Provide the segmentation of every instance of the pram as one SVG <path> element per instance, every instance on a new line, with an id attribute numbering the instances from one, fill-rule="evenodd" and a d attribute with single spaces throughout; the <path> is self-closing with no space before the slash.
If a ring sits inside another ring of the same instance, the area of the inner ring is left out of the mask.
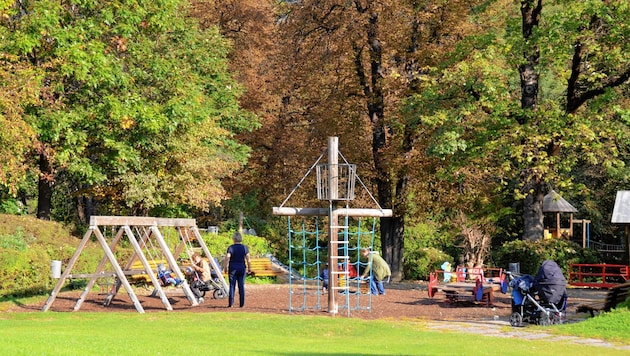
<path id="1" fill-rule="evenodd" d="M 214 299 L 224 299 L 227 295 L 226 291 L 221 286 L 218 277 L 214 271 L 211 272 L 211 278 L 207 282 L 202 281 L 197 271 L 190 267 L 186 267 L 186 273 L 192 290 L 200 300 L 201 303 L 206 294 L 206 292 L 213 291 L 212 295 Z"/>
<path id="2" fill-rule="evenodd" d="M 508 272 L 512 279 L 509 284 L 512 289 L 512 313 L 510 317 L 510 325 L 514 327 L 522 326 L 523 322 L 532 323 L 543 325 L 560 324 L 564 322 L 566 315 L 567 296 L 566 291 L 566 280 L 561 270 L 555 261 L 545 260 L 539 269 L 535 277 L 528 275 L 518 275 Z"/>

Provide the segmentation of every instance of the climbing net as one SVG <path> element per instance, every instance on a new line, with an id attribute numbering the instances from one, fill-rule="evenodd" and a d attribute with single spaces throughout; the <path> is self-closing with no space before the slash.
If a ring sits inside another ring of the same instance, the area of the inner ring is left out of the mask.
<path id="1" fill-rule="evenodd" d="M 327 234 L 321 232 L 320 228 L 321 222 L 318 217 L 308 220 L 303 218 L 298 224 L 293 225 L 290 217 L 288 217 L 288 240 L 289 268 L 300 278 L 289 278 L 289 312 L 326 309 L 327 293 L 340 293 L 338 309 L 346 311 L 349 317 L 351 311 L 362 310 L 371 310 L 371 298 L 368 281 L 360 279 L 361 275 L 367 265 L 367 261 L 361 260 L 361 248 L 373 248 L 376 225 L 377 220 L 373 218 L 368 228 L 361 218 L 351 219 L 345 216 L 345 229 L 338 230 L 338 240 L 344 242 L 338 245 L 338 255 L 347 262 L 341 262 L 335 270 L 349 272 L 339 274 L 338 286 L 326 285 L 328 277 L 327 270 L 329 249 Z"/>

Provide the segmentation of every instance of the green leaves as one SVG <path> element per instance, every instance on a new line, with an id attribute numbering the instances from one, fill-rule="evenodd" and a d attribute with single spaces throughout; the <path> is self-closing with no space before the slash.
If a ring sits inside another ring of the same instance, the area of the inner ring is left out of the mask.
<path id="1" fill-rule="evenodd" d="M 109 192 L 108 199 L 121 202 L 120 206 L 139 207 L 144 210 L 163 204 L 188 204 L 206 209 L 209 201 L 217 201 L 225 195 L 219 179 L 230 174 L 245 162 L 247 151 L 234 140 L 234 134 L 257 127 L 256 117 L 241 112 L 237 100 L 240 90 L 228 71 L 226 55 L 229 47 L 214 28 L 202 33 L 185 15 L 185 3 L 177 0 L 149 1 L 118 0 L 105 2 L 85 1 L 30 1 L 28 12 L 11 23 L 3 21 L 0 50 L 19 58 L 18 63 L 39 73 L 37 87 L 43 102 L 33 105 L 23 101 L 26 121 L 37 134 L 37 141 L 47 149 L 54 168 L 58 171 L 66 171 L 78 186 L 90 185 L 83 192 Z M 226 168 L 214 170 L 210 166 L 221 166 Z"/>

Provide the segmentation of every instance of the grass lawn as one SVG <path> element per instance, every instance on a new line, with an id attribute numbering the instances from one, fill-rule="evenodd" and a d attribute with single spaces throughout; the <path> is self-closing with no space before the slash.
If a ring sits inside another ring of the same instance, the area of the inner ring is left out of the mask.
<path id="1" fill-rule="evenodd" d="M 571 343 L 489 337 L 453 332 L 428 331 L 422 321 L 398 320 L 369 321 L 339 317 L 237 313 L 174 313 L 165 311 L 145 314 L 113 312 L 109 313 L 65 312 L 0 313 L 0 355 L 187 355 L 191 354 L 260 355 L 483 355 L 491 354 L 512 355 L 627 355 L 629 351 L 624 351 Z"/>

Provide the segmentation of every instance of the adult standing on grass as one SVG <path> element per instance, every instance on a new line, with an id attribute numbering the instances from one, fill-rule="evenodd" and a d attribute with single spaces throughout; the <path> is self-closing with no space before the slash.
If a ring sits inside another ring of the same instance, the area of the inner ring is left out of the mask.
<path id="1" fill-rule="evenodd" d="M 236 285 L 238 284 L 239 296 L 239 305 L 242 309 L 245 303 L 245 291 L 244 287 L 246 274 L 251 273 L 251 267 L 250 254 L 247 246 L 242 244 L 242 236 L 238 231 L 232 236 L 233 244 L 228 247 L 223 266 L 223 270 L 228 273 L 229 279 L 229 302 L 228 307 L 232 307 L 234 302 L 234 297 Z"/>
<path id="2" fill-rule="evenodd" d="M 385 260 L 375 251 L 371 251 L 368 247 L 361 250 L 361 254 L 367 261 L 367 265 L 362 275 L 362 278 L 366 278 L 371 272 L 370 285 L 370 293 L 373 295 L 385 294 L 383 283 L 384 279 L 389 279 L 391 275 L 391 271 L 389 266 Z"/>

